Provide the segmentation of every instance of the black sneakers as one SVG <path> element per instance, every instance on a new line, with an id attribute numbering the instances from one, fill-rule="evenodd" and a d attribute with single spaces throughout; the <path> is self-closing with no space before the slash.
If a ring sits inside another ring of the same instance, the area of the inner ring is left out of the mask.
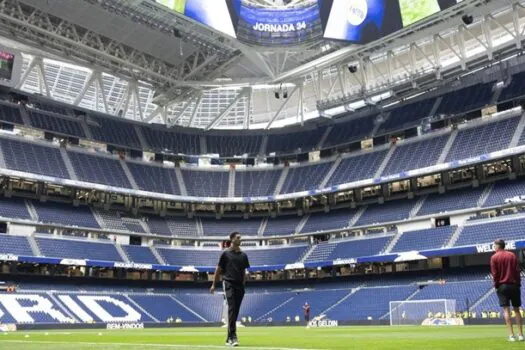
<path id="1" fill-rule="evenodd" d="M 228 337 L 225 343 L 226 346 L 231 346 L 232 344 L 232 340 L 229 338 Z"/>
<path id="2" fill-rule="evenodd" d="M 232 339 L 231 342 L 231 346 L 234 346 L 235 347 L 239 345 L 237 337 L 236 337 Z"/>

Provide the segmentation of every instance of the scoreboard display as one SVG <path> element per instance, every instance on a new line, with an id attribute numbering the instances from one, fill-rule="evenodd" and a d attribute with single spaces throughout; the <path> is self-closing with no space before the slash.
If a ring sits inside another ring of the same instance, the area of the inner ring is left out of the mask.
<path id="1" fill-rule="evenodd" d="M 21 53 L 19 51 L 5 47 L 2 45 L 0 45 L 0 86 L 14 87 L 18 85 L 21 75 L 21 71 L 23 60 Z"/>
<path id="2" fill-rule="evenodd" d="M 328 39 L 344 40 L 360 44 L 365 44 L 395 32 L 458 3 L 463 0 L 320 0 L 321 14 L 324 24 L 324 37 Z"/>
<path id="3" fill-rule="evenodd" d="M 237 27 L 236 25 L 237 39 L 248 44 L 264 46 L 275 46 L 296 45 L 310 41 L 314 39 L 318 39 L 322 37 L 322 25 L 317 0 L 298 3 L 294 8 L 265 8 L 257 7 L 247 0 L 233 0 L 233 6 L 230 7 L 234 12 L 232 18 L 236 19 Z"/>
<path id="4" fill-rule="evenodd" d="M 154 0 L 161 5 L 250 45 L 267 46 L 282 46 L 297 45 L 322 38 L 346 41 L 358 44 L 366 44 L 402 29 L 438 12 L 449 8 L 463 0 L 305 0 L 293 2 L 293 6 L 278 8 L 261 6 L 249 0 Z"/>

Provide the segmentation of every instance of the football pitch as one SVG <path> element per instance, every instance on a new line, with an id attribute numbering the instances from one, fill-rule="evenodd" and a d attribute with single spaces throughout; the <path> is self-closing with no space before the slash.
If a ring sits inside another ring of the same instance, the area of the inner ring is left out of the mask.
<path id="1" fill-rule="evenodd" d="M 358 327 L 316 328 L 306 329 L 302 327 L 261 327 L 243 328 L 238 330 L 240 348 L 255 350 L 351 349 L 401 349 L 410 350 L 423 349 L 427 350 L 460 348 L 469 350 L 525 348 L 525 343 L 508 343 L 505 327 L 501 326 L 424 327 L 403 326 L 399 327 Z M 224 345 L 225 328 L 173 328 L 171 329 L 115 330 L 55 331 L 14 332 L 4 335 L 0 334 L 0 350 L 84 350 L 90 349 L 102 350 L 165 350 L 169 349 L 178 350 L 192 349 L 201 350 L 212 350 L 229 348 Z"/>

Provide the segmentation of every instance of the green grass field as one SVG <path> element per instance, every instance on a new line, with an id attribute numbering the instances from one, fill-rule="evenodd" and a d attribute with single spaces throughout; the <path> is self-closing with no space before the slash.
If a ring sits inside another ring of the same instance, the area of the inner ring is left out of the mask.
<path id="1" fill-rule="evenodd" d="M 414 350 L 453 349 L 458 348 L 470 350 L 491 349 L 525 349 L 525 343 L 509 343 L 506 338 L 506 332 L 503 326 L 428 327 L 347 327 L 316 329 L 307 329 L 300 327 L 269 327 L 243 328 L 238 331 L 240 347 L 255 350 L 347 349 L 399 349 Z M 91 349 L 104 350 L 152 350 L 167 349 L 180 350 L 184 349 L 211 350 L 225 348 L 225 329 L 217 328 L 177 328 L 173 329 L 163 329 L 129 330 L 50 331 L 26 332 L 20 331 L 0 336 L 0 350 L 83 350 Z"/>

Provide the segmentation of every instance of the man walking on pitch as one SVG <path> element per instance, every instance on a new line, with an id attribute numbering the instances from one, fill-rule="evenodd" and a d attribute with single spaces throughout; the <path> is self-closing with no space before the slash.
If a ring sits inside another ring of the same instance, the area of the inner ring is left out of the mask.
<path id="1" fill-rule="evenodd" d="M 305 324 L 307 328 L 309 328 L 310 314 L 310 307 L 308 303 L 309 302 L 305 302 L 304 307 L 303 305 L 304 316 Z"/>
<path id="2" fill-rule="evenodd" d="M 213 295 L 216 285 L 219 281 L 222 274 L 223 286 L 227 301 L 228 307 L 228 332 L 226 345 L 238 346 L 238 341 L 236 331 L 236 323 L 245 291 L 246 273 L 246 269 L 250 267 L 249 261 L 247 255 L 240 250 L 241 240 L 241 235 L 237 232 L 231 232 L 230 237 L 231 247 L 223 252 L 221 256 L 215 272 L 214 279 L 210 291 Z"/>
<path id="3" fill-rule="evenodd" d="M 511 317 L 510 305 L 511 303 L 516 316 L 516 321 L 518 329 L 518 341 L 524 341 L 522 326 L 522 320 L 520 312 L 521 300 L 521 296 L 520 292 L 521 282 L 519 263 L 515 254 L 505 250 L 505 242 L 502 240 L 495 240 L 494 245 L 495 255 L 494 253 L 490 260 L 491 271 L 500 305 L 504 310 L 504 319 L 509 331 L 509 341 L 516 341 L 514 334 Z"/>

